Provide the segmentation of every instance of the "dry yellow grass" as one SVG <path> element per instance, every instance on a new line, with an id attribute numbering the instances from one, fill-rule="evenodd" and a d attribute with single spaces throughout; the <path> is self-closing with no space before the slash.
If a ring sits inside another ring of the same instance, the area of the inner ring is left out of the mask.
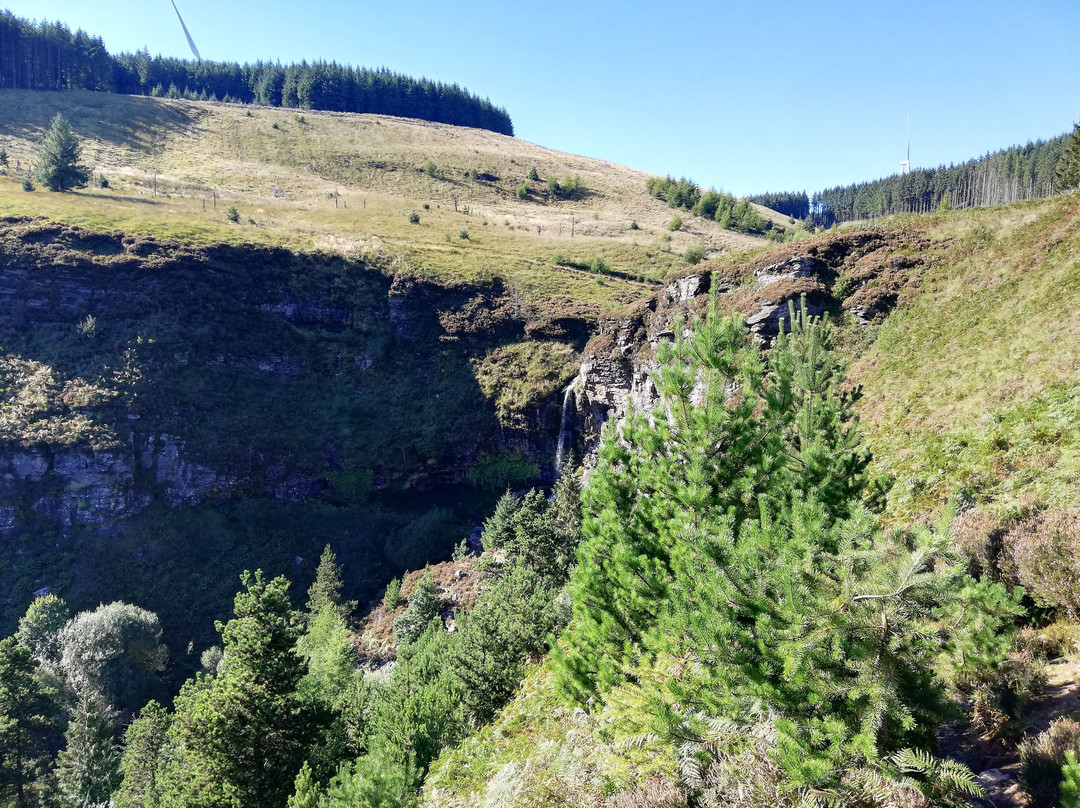
<path id="1" fill-rule="evenodd" d="M 652 282 L 680 265 L 683 251 L 702 241 L 713 251 L 739 251 L 762 245 L 764 240 L 723 230 L 710 221 L 688 216 L 683 230 L 672 234 L 666 228 L 672 211 L 644 191 L 647 174 L 608 162 L 566 154 L 491 132 L 382 116 L 315 112 L 78 92 L 48 93 L 0 90 L 0 143 L 11 154 L 13 181 L 0 183 L 0 213 L 34 213 L 95 228 L 195 241 L 249 241 L 354 255 L 375 252 L 399 256 L 415 270 L 442 277 L 503 277 L 531 298 L 564 297 L 595 303 L 622 303 L 642 296 Z M 54 113 L 63 113 L 83 140 L 86 165 L 109 179 L 110 189 L 65 195 L 23 192 L 14 180 L 16 159 L 24 171 L 36 158 L 36 148 Z M 545 179 L 578 175 L 588 192 L 576 201 L 551 199 L 545 189 Z M 598 257 L 620 277 L 599 277 L 564 264 L 588 265 Z M 534 167 L 539 175 L 525 200 L 514 193 Z M 232 205 L 239 209 L 240 225 L 227 223 L 224 212 Z M 412 211 L 419 213 L 419 224 L 408 222 Z M 552 256 L 562 256 L 564 266 L 555 267 Z"/>

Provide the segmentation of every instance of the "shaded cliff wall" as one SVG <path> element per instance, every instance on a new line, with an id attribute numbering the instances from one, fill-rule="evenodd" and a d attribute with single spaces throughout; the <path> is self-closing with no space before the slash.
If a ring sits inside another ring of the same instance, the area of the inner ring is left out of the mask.
<path id="1" fill-rule="evenodd" d="M 0 218 L 0 557 L 12 571 L 0 579 L 6 624 L 23 612 L 31 592 L 49 586 L 81 608 L 116 596 L 168 613 L 174 629 L 200 611 L 204 625 L 225 614 L 240 571 L 249 566 L 286 573 L 303 588 L 326 541 L 351 565 L 352 597 L 369 597 L 397 570 L 446 555 L 486 508 L 484 494 L 467 485 L 470 470 L 491 456 L 532 460 L 545 471 L 553 462 L 561 413 L 561 386 L 538 396 L 511 426 L 501 422 L 476 380 L 476 365 L 498 347 L 524 341 L 582 349 L 592 324 L 586 316 L 538 311 L 498 284 L 435 283 L 380 262 L 251 246 L 191 247 L 28 220 Z"/>

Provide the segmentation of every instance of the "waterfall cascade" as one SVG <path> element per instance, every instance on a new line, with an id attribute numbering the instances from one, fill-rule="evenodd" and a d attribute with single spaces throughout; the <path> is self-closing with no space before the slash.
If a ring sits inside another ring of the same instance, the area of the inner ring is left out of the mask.
<path id="1" fill-rule="evenodd" d="M 574 423 L 576 407 L 575 380 L 564 391 L 562 411 L 554 461 L 556 477 L 561 476 L 564 465 L 573 447 L 574 441 Z"/>

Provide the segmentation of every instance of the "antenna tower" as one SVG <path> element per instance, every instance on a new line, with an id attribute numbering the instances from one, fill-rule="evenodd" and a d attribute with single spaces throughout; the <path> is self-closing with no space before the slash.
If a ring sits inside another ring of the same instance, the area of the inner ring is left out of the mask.
<path id="1" fill-rule="evenodd" d="M 910 117 L 908 114 L 907 119 L 907 144 L 906 159 L 900 162 L 900 174 L 902 175 L 910 173 Z"/>

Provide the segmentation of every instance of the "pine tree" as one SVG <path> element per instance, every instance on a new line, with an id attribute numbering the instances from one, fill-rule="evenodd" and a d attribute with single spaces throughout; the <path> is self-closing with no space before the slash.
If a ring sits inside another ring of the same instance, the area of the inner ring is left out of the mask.
<path id="1" fill-rule="evenodd" d="M 79 163 L 81 150 L 77 139 L 69 124 L 58 112 L 52 122 L 50 130 L 46 136 L 35 169 L 35 177 L 51 191 L 61 192 L 86 187 L 89 181 L 89 174 Z"/>
<path id="2" fill-rule="evenodd" d="M 5 148 L 0 147 L 0 169 L 6 174 L 7 169 L 9 165 L 9 157 L 7 152 Z"/>
<path id="3" fill-rule="evenodd" d="M 601 448 L 599 464 L 583 497 L 582 543 L 572 584 L 574 643 L 560 663 L 560 684 L 583 700 L 620 681 L 639 641 L 660 617 L 672 579 L 671 555 L 680 536 L 708 514 L 729 514 L 737 521 L 753 513 L 752 507 L 782 466 L 782 432 L 791 416 L 773 405 L 765 418 L 757 418 L 764 375 L 760 354 L 741 321 L 721 316 L 715 301 L 707 317 L 691 334 L 661 348 L 661 368 L 654 380 L 663 397 L 664 412 L 652 420 L 641 414 L 632 414 L 620 437 L 609 429 Z"/>
<path id="4" fill-rule="evenodd" d="M 53 728 L 56 706 L 52 692 L 45 688 L 37 677 L 38 664 L 28 649 L 11 638 L 0 641 L 0 802 L 5 803 L 13 797 L 18 808 L 33 804 L 31 786 L 44 769 L 48 747 L 48 733 Z"/>
<path id="5" fill-rule="evenodd" d="M 438 588 L 430 571 L 426 568 L 424 573 L 414 586 L 409 596 L 406 610 L 393 624 L 394 637 L 399 644 L 407 644 L 416 640 L 439 614 L 441 610 L 441 603 L 438 597 Z"/>
<path id="6" fill-rule="evenodd" d="M 1080 124 L 1074 124 L 1074 129 L 1067 141 L 1056 168 L 1054 180 L 1055 188 L 1060 191 L 1068 190 L 1080 186 Z"/>
<path id="7" fill-rule="evenodd" d="M 121 786 L 114 799 L 115 808 L 149 808 L 158 805 L 157 772 L 171 719 L 162 706 L 152 700 L 141 710 L 139 715 L 128 727 L 124 735 L 124 746 L 120 761 Z"/>
<path id="8" fill-rule="evenodd" d="M 562 627 L 558 610 L 552 606 L 558 590 L 546 585 L 543 577 L 531 569 L 518 565 L 492 587 L 486 588 L 482 596 L 462 620 L 452 671 L 461 686 L 462 699 L 467 710 L 480 723 L 486 722 L 511 699 L 523 676 L 527 658 L 541 655 L 547 650 L 547 637 Z"/>
<path id="9" fill-rule="evenodd" d="M 1061 802 L 1061 808 L 1080 808 L 1080 762 L 1077 758 L 1076 750 L 1067 750 L 1065 754 L 1065 762 L 1062 768 L 1062 781 L 1060 786 Z"/>
<path id="10" fill-rule="evenodd" d="M 97 808 L 109 805 L 111 796 L 120 784 L 120 755 L 112 736 L 112 726 L 94 703 L 86 699 L 79 699 L 65 734 L 66 746 L 58 755 L 56 773 L 60 805 L 64 808 Z"/>
<path id="11" fill-rule="evenodd" d="M 313 776 L 312 770 L 309 764 L 305 762 L 296 777 L 293 794 L 288 799 L 287 808 L 318 808 L 320 790 Z"/>
<path id="12" fill-rule="evenodd" d="M 314 581 L 308 591 L 307 609 L 309 616 L 313 617 L 319 614 L 325 606 L 329 605 L 339 612 L 344 619 L 356 608 L 356 601 L 341 602 L 342 578 L 342 570 L 330 545 L 327 544 L 322 552 Z"/>
<path id="13" fill-rule="evenodd" d="M 301 632 L 301 618 L 290 608 L 287 581 L 282 577 L 266 582 L 261 571 L 241 576 L 245 589 L 236 596 L 233 621 L 216 625 L 224 641 L 224 658 L 220 673 L 212 678 L 198 676 L 184 685 L 175 701 L 176 708 L 166 745 L 171 755 L 162 769 L 160 787 L 163 803 L 172 806 L 236 806 L 243 808 L 285 803 L 293 789 L 294 781 L 319 728 L 314 715 L 298 694 L 298 685 L 307 670 L 295 648 Z"/>
<path id="14" fill-rule="evenodd" d="M 319 803 L 320 808 L 355 808 L 360 805 L 369 808 L 412 808 L 416 803 L 416 796 L 422 781 L 422 774 L 411 757 L 402 762 L 395 760 L 383 749 L 377 747 L 373 752 L 357 760 L 355 764 L 342 766 L 329 784 Z"/>
<path id="15" fill-rule="evenodd" d="M 861 446 L 857 420 L 851 409 L 852 397 L 840 390 L 845 370 L 833 352 L 832 331 L 826 319 L 808 317 L 804 299 L 799 310 L 789 301 L 789 315 L 770 351 L 765 397 L 775 424 L 786 423 L 784 435 L 785 474 L 792 477 L 781 485 L 786 491 L 813 492 L 818 502 L 825 506 L 830 518 L 844 518 L 857 503 L 868 482 L 866 470 L 870 459 L 869 451 Z"/>
<path id="16" fill-rule="evenodd" d="M 359 663 L 354 645 L 344 620 L 332 604 L 328 603 L 310 620 L 307 633 L 298 640 L 297 649 L 307 664 L 308 671 L 298 686 L 299 693 L 307 702 L 320 710 L 324 717 L 321 722 L 322 734 L 317 744 L 313 746 L 307 762 L 314 768 L 317 779 L 324 781 L 331 776 L 343 760 L 354 758 L 359 751 L 367 691 L 363 682 L 363 675 L 357 670 Z"/>
<path id="17" fill-rule="evenodd" d="M 504 546 L 507 560 L 513 563 L 519 563 L 541 572 L 549 571 L 558 576 L 559 559 L 562 555 L 552 508 L 543 493 L 532 488 L 522 500 L 513 517 L 513 529 Z"/>
<path id="18" fill-rule="evenodd" d="M 397 767 L 415 766 L 425 769 L 446 746 L 460 740 L 466 727 L 459 684 L 453 673 L 456 634 L 450 634 L 436 621 L 432 621 L 414 642 L 398 648 L 398 656 L 388 682 L 374 691 L 365 730 L 366 749 L 384 752 Z"/>
<path id="19" fill-rule="evenodd" d="M 714 755 L 737 755 L 768 737 L 769 755 L 791 788 L 811 788 L 843 805 L 856 801 L 844 773 L 862 767 L 893 779 L 904 775 L 892 754 L 907 747 L 931 748 L 944 695 L 932 672 L 951 649 L 1008 632 L 1015 602 L 983 620 L 972 620 L 967 610 L 982 608 L 972 583 L 948 548 L 948 524 L 888 541 L 867 509 L 860 505 L 867 459 L 839 387 L 842 379 L 823 324 L 801 312 L 792 318 L 792 332 L 775 343 L 767 373 L 740 320 L 720 316 L 714 304 L 703 323 L 659 352 L 662 405 L 651 420 L 633 417 L 618 441 L 610 432 L 584 498 L 583 543 L 571 582 L 574 619 L 554 653 L 561 691 L 580 703 L 594 700 L 612 712 L 611 731 L 628 742 L 648 737 L 690 754 L 688 766 Z M 973 785 L 962 776 L 954 785 L 960 794 Z"/>

